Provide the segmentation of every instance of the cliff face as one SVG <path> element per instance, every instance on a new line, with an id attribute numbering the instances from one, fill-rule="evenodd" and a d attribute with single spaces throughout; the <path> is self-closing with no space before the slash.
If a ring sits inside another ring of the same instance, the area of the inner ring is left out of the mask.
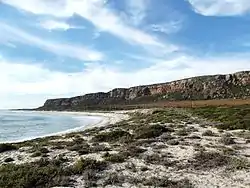
<path id="1" fill-rule="evenodd" d="M 134 87 L 128 88 L 118 88 L 106 93 L 101 92 L 99 93 L 86 94 L 86 95 L 69 98 L 54 99 L 50 99 L 45 102 L 44 106 L 40 107 L 39 110 L 81 110 L 93 108 L 97 108 L 102 106 L 113 105 L 135 104 L 144 103 L 149 103 L 158 101 L 169 100 L 199 100 L 214 99 L 235 98 L 239 98 L 250 97 L 250 71 L 246 71 L 233 74 L 223 75 L 203 76 L 190 78 L 176 81 L 158 84 L 141 86 Z"/>

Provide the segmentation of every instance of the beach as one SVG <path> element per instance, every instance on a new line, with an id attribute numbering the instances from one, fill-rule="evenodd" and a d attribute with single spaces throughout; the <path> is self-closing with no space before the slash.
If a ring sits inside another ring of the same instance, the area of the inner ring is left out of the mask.
<path id="1" fill-rule="evenodd" d="M 0 131 L 0 143 L 4 143 L 21 142 L 38 138 L 59 135 L 68 134 L 66 133 L 81 131 L 94 126 L 102 126 L 110 123 L 111 124 L 125 118 L 126 115 L 122 114 L 122 112 L 107 113 L 85 112 L 70 112 L 40 111 L 3 111 L 0 115 L 0 124 L 1 122 Z"/>
<path id="2" fill-rule="evenodd" d="M 43 187 L 70 187 L 74 188 L 91 187 L 170 187 L 178 188 L 185 187 L 191 188 L 216 187 L 228 188 L 235 187 L 248 187 L 250 183 L 250 130 L 233 130 L 219 129 L 215 126 L 221 125 L 195 115 L 185 109 L 146 109 L 141 110 L 106 112 L 97 112 L 93 113 L 87 112 L 41 112 L 45 113 L 68 113 L 81 116 L 89 115 L 103 117 L 99 123 L 89 125 L 80 130 L 58 135 L 31 140 L 0 147 L 0 172 L 5 178 L 1 180 L 15 186 L 25 185 L 30 182 L 42 182 Z M 17 173 L 22 177 L 29 173 L 33 174 L 26 180 L 12 178 L 18 176 Z M 17 172 L 13 171 L 13 168 L 17 168 Z"/>

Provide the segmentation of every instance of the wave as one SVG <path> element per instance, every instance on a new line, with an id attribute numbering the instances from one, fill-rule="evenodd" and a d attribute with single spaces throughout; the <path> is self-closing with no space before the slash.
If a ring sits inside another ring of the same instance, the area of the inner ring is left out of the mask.
<path id="1" fill-rule="evenodd" d="M 83 114 L 77 114 L 79 115 L 65 113 L 59 113 L 61 114 L 59 115 L 64 115 L 61 117 L 65 117 L 65 115 L 68 115 L 68 117 L 72 118 L 72 121 L 77 119 L 78 123 L 83 124 L 83 125 L 72 128 L 64 129 L 66 130 L 57 131 L 42 135 L 35 135 L 29 136 L 15 140 L 15 139 L 10 140 L 6 139 L 6 141 L 0 141 L 0 143 L 17 143 L 32 140 L 40 138 L 48 137 L 53 136 L 58 136 L 73 132 L 76 132 L 84 130 L 90 127 L 101 125 L 107 122 L 107 117 L 99 115 L 94 115 L 90 116 Z M 57 113 L 56 113 L 53 112 L 48 114 L 53 115 L 60 114 L 58 113 Z M 92 121 L 89 121 L 90 120 Z"/>

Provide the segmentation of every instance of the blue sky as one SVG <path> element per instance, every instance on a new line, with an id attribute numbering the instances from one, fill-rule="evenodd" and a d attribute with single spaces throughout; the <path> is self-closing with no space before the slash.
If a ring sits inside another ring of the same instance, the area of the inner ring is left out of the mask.
<path id="1" fill-rule="evenodd" d="M 21 0 L 1 0 L 0 8 L 0 108 L 40 107 L 47 98 L 75 96 L 91 92 L 108 91 L 116 87 L 128 87 L 136 85 L 170 81 L 183 78 L 207 74 L 230 73 L 250 69 L 250 0 L 244 0 Z"/>

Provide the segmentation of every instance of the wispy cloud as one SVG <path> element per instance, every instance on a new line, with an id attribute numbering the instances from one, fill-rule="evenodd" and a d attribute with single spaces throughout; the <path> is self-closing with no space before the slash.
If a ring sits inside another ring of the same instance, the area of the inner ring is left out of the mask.
<path id="1" fill-rule="evenodd" d="M 157 37 L 149 34 L 139 29 L 126 24 L 126 22 L 118 15 L 113 11 L 106 6 L 106 1 L 100 0 L 92 0 L 94 1 L 86 0 L 81 1 L 77 0 L 56 0 L 52 1 L 36 0 L 25 0 L 21 1 L 17 0 L 3 0 L 3 3 L 5 3 L 20 9 L 30 12 L 37 15 L 48 15 L 62 18 L 66 17 L 70 17 L 76 14 L 86 19 L 96 26 L 99 30 L 111 33 L 115 36 L 134 45 L 145 46 L 163 49 L 170 52 L 178 49 L 176 45 L 161 42 Z M 141 5 L 135 6 L 136 7 L 144 6 L 143 2 Z"/>
<path id="2" fill-rule="evenodd" d="M 71 25 L 64 21 L 52 20 L 44 20 L 40 22 L 39 26 L 41 26 L 41 27 L 50 31 L 55 30 L 63 30 L 65 31 L 71 29 L 82 29 L 86 28 L 82 26 L 77 26 Z"/>
<path id="3" fill-rule="evenodd" d="M 86 47 L 73 45 L 60 42 L 56 42 L 51 40 L 47 40 L 41 37 L 36 36 L 29 33 L 19 28 L 8 25 L 4 23 L 0 23 L 0 28 L 1 32 L 0 39 L 0 43 L 13 42 L 17 42 L 37 47 L 54 54 L 66 57 L 74 58 L 85 61 L 98 61 L 103 59 L 104 55 L 100 52 L 89 49 Z"/>
<path id="4" fill-rule="evenodd" d="M 126 1 L 127 7 L 127 11 L 129 15 L 128 15 L 133 25 L 140 25 L 143 21 L 146 16 L 148 7 L 150 3 L 150 0 L 128 0 Z"/>
<path id="5" fill-rule="evenodd" d="M 176 21 L 171 21 L 164 23 L 158 24 L 154 24 L 150 25 L 150 28 L 149 29 L 153 30 L 151 31 L 159 32 L 167 34 L 170 34 L 178 32 L 182 27 L 182 21 L 180 20 Z"/>
<path id="6" fill-rule="evenodd" d="M 248 12 L 250 12 L 250 1 L 248 0 L 187 0 L 193 7 L 196 12 L 205 16 L 233 16 L 242 15 Z"/>

